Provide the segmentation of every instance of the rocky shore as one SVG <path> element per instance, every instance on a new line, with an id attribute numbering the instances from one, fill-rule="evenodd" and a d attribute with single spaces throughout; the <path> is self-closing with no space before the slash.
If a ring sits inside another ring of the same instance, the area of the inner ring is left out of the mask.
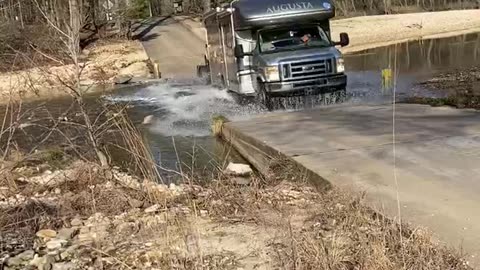
<path id="1" fill-rule="evenodd" d="M 77 161 L 61 169 L 51 171 L 45 167 L 3 166 L 0 181 L 0 269 L 64 270 L 85 269 L 312 269 L 470 269 L 457 252 L 444 247 L 422 229 L 410 230 L 407 224 L 400 230 L 400 225 L 373 212 L 362 204 L 362 197 L 337 190 L 318 190 L 306 182 L 302 174 L 286 163 L 273 164 L 271 173 L 266 177 L 258 177 L 245 165 L 230 164 L 224 172 L 220 172 L 207 181 L 199 181 L 183 176 L 183 184 L 161 184 L 129 175 L 118 168 L 102 168 L 95 164 Z"/>

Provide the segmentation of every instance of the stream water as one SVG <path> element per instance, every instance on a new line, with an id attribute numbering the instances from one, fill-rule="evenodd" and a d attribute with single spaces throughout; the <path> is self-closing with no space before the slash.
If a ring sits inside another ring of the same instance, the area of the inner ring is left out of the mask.
<path id="1" fill-rule="evenodd" d="M 122 88 L 100 98 L 107 103 L 128 103 L 130 107 L 130 115 L 135 124 L 140 124 L 146 115 L 154 115 L 153 122 L 148 125 L 142 125 L 141 130 L 158 164 L 167 169 L 178 170 L 180 163 L 193 164 L 198 168 L 204 168 L 225 160 L 240 160 L 240 156 L 227 146 L 210 135 L 210 120 L 214 114 L 221 114 L 232 120 L 247 119 L 255 115 L 268 113 L 263 107 L 251 102 L 240 103 L 226 91 L 215 89 L 192 80 L 177 82 L 173 81 L 155 85 Z M 396 89 L 398 97 L 425 96 L 432 97 L 445 95 L 440 92 L 422 88 L 415 83 L 424 80 L 441 71 L 474 65 L 480 63 L 480 33 L 456 37 L 410 42 L 368 50 L 346 56 L 345 60 L 349 82 L 347 91 L 348 97 L 347 104 L 381 103 L 391 102 L 392 96 L 390 92 L 382 89 L 381 69 L 396 67 Z M 61 113 L 71 102 L 67 99 L 53 99 L 47 101 L 49 114 Z M 91 106 L 97 106 L 95 101 L 98 97 L 92 96 Z"/>

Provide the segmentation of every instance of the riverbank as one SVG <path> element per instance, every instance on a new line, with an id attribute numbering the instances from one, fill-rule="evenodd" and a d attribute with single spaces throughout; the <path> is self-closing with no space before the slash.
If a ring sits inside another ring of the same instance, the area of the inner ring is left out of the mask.
<path id="1" fill-rule="evenodd" d="M 373 48 L 379 47 L 415 40 L 441 38 L 471 33 L 480 32 L 480 10 L 476 10 L 458 10 L 435 12 L 431 12 L 404 14 L 369 16 L 357 17 L 346 19 L 335 20 L 331 22 L 332 34 L 333 39 L 338 38 L 340 32 L 344 32 L 348 33 L 350 37 L 350 45 L 341 49 L 345 53 L 351 53 Z"/>
<path id="2" fill-rule="evenodd" d="M 96 269 L 311 269 L 470 269 L 457 253 L 433 241 L 428 232 L 420 229 L 411 230 L 406 224 L 402 227 L 365 207 L 361 196 L 337 190 L 318 190 L 305 181 L 304 175 L 297 171 L 286 161 L 279 161 L 272 166 L 268 178 L 261 178 L 251 175 L 241 177 L 219 172 L 203 184 L 185 176 L 184 184 L 167 186 L 131 176 L 116 169 L 105 169 L 91 163 L 74 162 L 59 170 L 37 170 L 38 166 L 18 165 L 0 173 L 0 265 L 9 269 L 81 269 L 89 267 Z"/>
<path id="3" fill-rule="evenodd" d="M 113 85 L 118 78 L 129 79 L 141 78 L 145 79 L 150 77 L 150 71 L 148 65 L 149 59 L 140 42 L 136 41 L 118 40 L 100 41 L 93 44 L 84 49 L 80 58 L 80 67 L 81 71 L 80 84 L 85 91 L 93 92 L 105 86 Z M 65 88 L 73 84 L 75 77 L 74 65 L 61 65 L 49 67 L 36 67 L 31 69 L 0 74 L 0 96 L 2 102 L 8 102 L 10 97 L 26 99 L 37 98 L 51 98 L 51 97 L 68 95 L 69 91 Z"/>
<path id="4" fill-rule="evenodd" d="M 446 97 L 434 98 L 420 97 L 407 99 L 407 102 L 426 104 L 434 106 L 452 106 L 456 108 L 467 108 L 480 109 L 480 66 L 468 68 L 460 69 L 447 72 L 443 72 L 426 81 L 419 83 L 420 86 L 435 91 L 441 91 L 446 93 Z"/>

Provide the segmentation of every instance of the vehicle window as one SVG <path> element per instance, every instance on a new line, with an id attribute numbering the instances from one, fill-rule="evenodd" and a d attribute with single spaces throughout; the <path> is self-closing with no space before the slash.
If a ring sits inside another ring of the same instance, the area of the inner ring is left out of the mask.
<path id="1" fill-rule="evenodd" d="M 299 47 L 323 47 L 330 46 L 331 44 L 323 29 L 317 26 L 309 26 L 307 27 L 289 29 L 283 29 L 263 30 L 260 34 L 260 46 L 261 52 L 269 52 L 281 50 L 295 49 Z"/>

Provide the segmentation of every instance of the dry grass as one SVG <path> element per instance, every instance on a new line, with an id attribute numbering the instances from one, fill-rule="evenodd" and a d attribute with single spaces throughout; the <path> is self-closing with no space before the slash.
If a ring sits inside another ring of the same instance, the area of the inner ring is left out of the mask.
<path id="1" fill-rule="evenodd" d="M 211 216 L 220 222 L 237 223 L 251 223 L 257 226 L 268 228 L 275 233 L 269 245 L 277 267 L 281 269 L 372 269 L 376 270 L 399 269 L 470 269 L 462 259 L 462 254 L 439 243 L 426 230 L 398 224 L 365 206 L 362 194 L 351 194 L 338 189 L 321 190 L 305 181 L 305 173 L 300 171 L 292 163 L 282 160 L 274 163 L 276 172 L 271 174 L 273 178 L 265 180 L 254 180 L 251 185 L 239 187 L 227 179 L 212 182 L 201 195 L 196 197 L 198 206 L 208 210 Z"/>

